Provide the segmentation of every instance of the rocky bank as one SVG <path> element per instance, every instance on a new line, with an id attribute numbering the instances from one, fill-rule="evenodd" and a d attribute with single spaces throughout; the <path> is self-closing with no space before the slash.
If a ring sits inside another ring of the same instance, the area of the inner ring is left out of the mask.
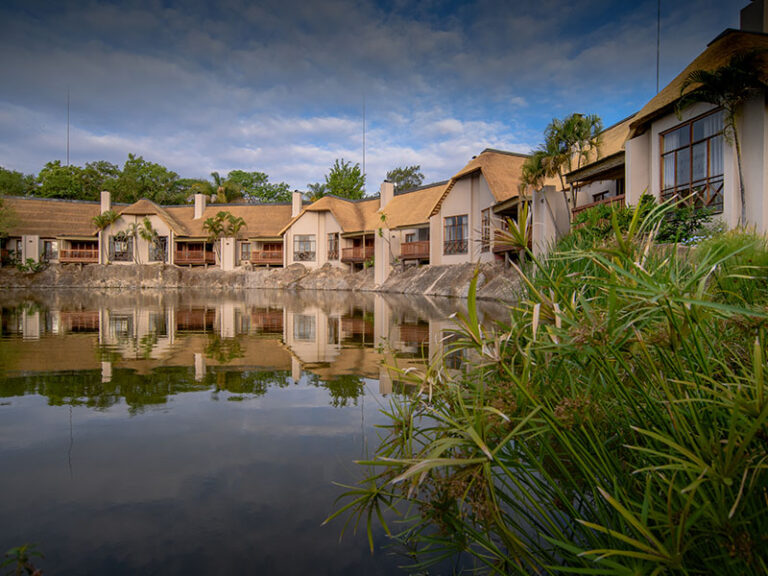
<path id="1" fill-rule="evenodd" d="M 421 266 L 395 270 L 382 286 L 375 286 L 373 268 L 351 273 L 330 265 L 311 271 L 299 263 L 285 268 L 245 270 L 226 272 L 216 268 L 186 268 L 164 265 L 135 265 L 125 266 L 93 265 L 52 265 L 40 272 L 25 273 L 12 268 L 0 268 L 0 288 L 11 289 L 68 288 L 109 289 L 257 289 L 367 291 L 466 298 L 476 266 L 471 264 L 447 266 Z M 480 265 L 478 280 L 478 299 L 513 301 L 517 294 L 519 284 L 511 271 L 498 265 Z"/>

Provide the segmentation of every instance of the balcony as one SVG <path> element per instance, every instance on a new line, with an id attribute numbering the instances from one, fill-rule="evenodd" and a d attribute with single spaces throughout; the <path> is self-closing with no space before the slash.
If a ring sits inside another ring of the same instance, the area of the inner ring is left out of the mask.
<path id="1" fill-rule="evenodd" d="M 428 241 L 421 241 L 405 242 L 401 244 L 400 253 L 401 251 L 400 258 L 403 260 L 416 260 L 429 259 L 430 255 L 430 242 Z"/>
<path id="2" fill-rule="evenodd" d="M 344 248 L 342 250 L 342 254 L 341 261 L 344 263 L 362 263 L 374 257 L 374 246 L 358 246 L 360 247 Z"/>
<path id="3" fill-rule="evenodd" d="M 253 265 L 283 265 L 283 254 L 282 250 L 278 251 L 272 250 L 267 251 L 252 251 L 248 260 Z"/>
<path id="4" fill-rule="evenodd" d="M 94 248 L 92 249 L 60 250 L 59 255 L 59 263 L 98 263 L 98 248 Z"/>
<path id="5" fill-rule="evenodd" d="M 602 197 L 595 201 L 591 203 L 574 208 L 572 211 L 573 217 L 582 212 L 596 206 L 602 205 L 623 204 L 625 200 L 625 194 L 608 197 Z"/>
<path id="6" fill-rule="evenodd" d="M 175 253 L 174 263 L 177 265 L 200 265 L 215 264 L 215 254 L 209 251 L 199 250 L 181 250 L 177 249 Z"/>

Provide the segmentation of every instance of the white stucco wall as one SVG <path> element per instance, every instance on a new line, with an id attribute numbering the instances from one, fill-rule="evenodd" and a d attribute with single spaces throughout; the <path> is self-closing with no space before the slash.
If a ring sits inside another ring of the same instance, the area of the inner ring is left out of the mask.
<path id="1" fill-rule="evenodd" d="M 650 170 L 651 138 L 650 133 L 647 132 L 627 141 L 625 145 L 626 204 L 630 205 L 636 205 L 643 194 L 650 193 Z"/>
<path id="2" fill-rule="evenodd" d="M 294 237 L 300 235 L 315 235 L 316 245 L 316 252 L 315 261 L 304 261 L 298 262 L 309 268 L 318 268 L 328 262 L 328 233 L 341 233 L 341 228 L 336 220 L 330 212 L 305 212 L 299 219 L 294 222 L 284 235 L 284 249 L 286 266 L 297 262 L 294 259 Z M 330 262 L 335 265 L 341 265 L 340 260 L 334 260 Z M 344 239 L 340 239 L 340 249 L 345 245 Z"/>
<path id="3" fill-rule="evenodd" d="M 744 104 L 743 114 L 740 119 L 739 126 L 741 140 L 742 164 L 744 176 L 745 198 L 748 225 L 754 225 L 758 231 L 764 233 L 768 232 L 768 109 L 765 96 L 761 96 Z"/>
<path id="4" fill-rule="evenodd" d="M 495 204 L 495 199 L 491 193 L 487 183 L 482 175 L 477 173 L 458 180 L 442 203 L 439 213 L 430 219 L 430 260 L 432 264 L 456 264 L 468 262 L 489 262 L 494 260 L 493 252 L 481 252 L 481 211 Z M 446 217 L 464 215 L 468 215 L 468 246 L 467 253 L 461 254 L 447 255 L 443 253 L 444 245 L 444 222 Z"/>
<path id="5" fill-rule="evenodd" d="M 109 257 L 109 238 L 122 231 L 126 231 L 134 223 L 141 225 L 146 217 L 142 216 L 125 215 L 119 218 L 101 232 L 100 255 L 100 262 L 109 262 L 115 264 L 133 264 L 135 260 L 114 262 Z M 147 217 L 158 236 L 167 238 L 166 264 L 171 262 L 174 245 L 174 238 L 171 230 L 165 221 L 157 215 L 149 215 Z M 134 241 L 134 250 L 140 264 L 159 263 L 149 260 L 150 243 L 138 236 Z"/>

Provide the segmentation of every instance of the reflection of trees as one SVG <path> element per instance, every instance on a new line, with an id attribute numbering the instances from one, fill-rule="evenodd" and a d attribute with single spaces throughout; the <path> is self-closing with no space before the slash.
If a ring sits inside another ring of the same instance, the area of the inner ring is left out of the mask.
<path id="1" fill-rule="evenodd" d="M 132 370 L 116 369 L 110 382 L 102 382 L 100 371 L 80 371 L 53 373 L 39 373 L 7 378 L 0 381 L 0 399 L 28 395 L 39 395 L 45 397 L 51 406 L 84 406 L 98 410 L 110 408 L 123 401 L 133 413 L 141 412 L 145 406 L 165 404 L 172 395 L 210 390 L 222 391 L 254 397 L 264 395 L 272 386 L 285 387 L 289 383 L 289 371 L 267 371 L 243 370 L 211 371 L 202 382 L 196 382 L 193 369 L 186 367 L 162 367 L 148 374 L 139 374 Z"/>
<path id="2" fill-rule="evenodd" d="M 210 334 L 205 350 L 206 357 L 213 359 L 221 363 L 226 363 L 234 359 L 243 357 L 242 346 L 239 338 L 222 338 L 216 334 Z"/>
<path id="3" fill-rule="evenodd" d="M 325 388 L 328 392 L 331 398 L 330 403 L 333 407 L 344 407 L 350 405 L 351 400 L 353 405 L 357 406 L 358 400 L 364 393 L 364 383 L 362 377 L 354 375 L 337 375 L 333 380 L 323 381 L 319 379 L 316 375 L 309 375 L 308 383 L 314 386 Z"/>

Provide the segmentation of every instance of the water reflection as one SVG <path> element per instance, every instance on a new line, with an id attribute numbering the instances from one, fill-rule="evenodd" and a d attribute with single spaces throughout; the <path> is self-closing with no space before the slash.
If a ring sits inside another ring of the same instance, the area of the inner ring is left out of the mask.
<path id="1" fill-rule="evenodd" d="M 260 373 L 276 384 L 300 380 L 305 373 L 316 382 L 340 381 L 336 391 L 348 390 L 348 398 L 356 398 L 361 377 L 377 380 L 381 395 L 393 392 L 392 367 L 419 366 L 442 352 L 454 325 L 448 316 L 461 309 L 464 301 L 343 293 L 296 293 L 257 291 L 210 297 L 206 294 L 154 292 L 103 295 L 63 292 L 48 294 L 11 294 L 0 309 L 0 368 L 15 384 L 0 389 L 0 396 L 15 395 L 21 382 L 27 393 L 44 393 L 36 385 L 36 373 L 83 371 L 81 386 L 51 400 L 55 403 L 90 397 L 94 406 L 110 405 L 121 396 L 132 406 L 166 402 L 169 395 L 211 387 L 238 395 L 258 395 L 260 388 L 249 384 Z M 484 304 L 480 316 L 496 317 L 504 312 L 503 307 Z M 462 359 L 449 357 L 450 366 L 458 367 Z M 139 386 L 145 390 L 143 394 L 130 393 Z"/>
<path id="2" fill-rule="evenodd" d="M 417 366 L 441 351 L 442 341 L 461 302 L 332 293 L 269 293 L 212 294 L 131 292 L 105 294 L 83 292 L 4 293 L 0 313 L 0 491 L 0 551 L 29 541 L 38 543 L 46 558 L 41 567 L 50 574 L 203 574 L 233 572 L 276 574 L 394 574 L 401 559 L 385 554 L 370 555 L 364 534 L 338 542 L 339 525 L 321 527 L 340 491 L 333 483 L 353 484 L 360 479 L 360 469 L 351 462 L 373 455 L 379 438 L 374 427 L 385 422 L 379 411 L 383 395 L 399 387 L 385 366 Z M 505 309 L 485 307 L 484 315 L 498 318 Z M 387 538 L 380 529 L 374 536 L 378 550 Z"/>

